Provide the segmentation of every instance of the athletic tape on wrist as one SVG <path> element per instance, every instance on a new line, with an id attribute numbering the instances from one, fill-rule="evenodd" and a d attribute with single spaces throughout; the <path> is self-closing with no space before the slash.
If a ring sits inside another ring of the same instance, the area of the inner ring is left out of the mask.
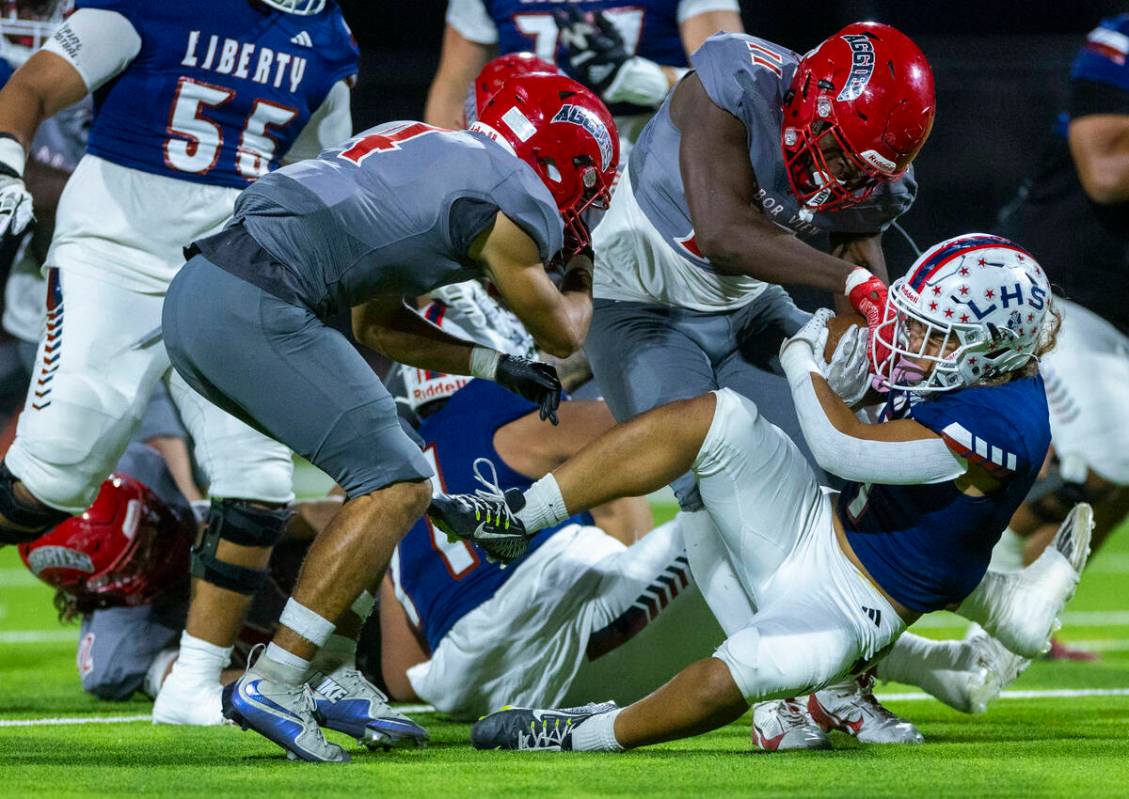
<path id="1" fill-rule="evenodd" d="M 855 288 L 863 284 L 874 277 L 873 273 L 863 267 L 857 267 L 849 273 L 845 283 L 844 296 L 848 297 Z"/>
<path id="2" fill-rule="evenodd" d="M 500 352 L 486 347 L 474 346 L 470 356 L 470 370 L 472 377 L 494 381 L 502 355 Z"/>
<path id="3" fill-rule="evenodd" d="M 376 601 L 374 596 L 370 592 L 366 590 L 355 600 L 351 606 L 351 611 L 363 620 L 366 620 L 373 610 Z"/>
<path id="4" fill-rule="evenodd" d="M 336 625 L 298 602 L 290 597 L 279 619 L 279 623 L 287 627 L 305 639 L 319 647 L 323 646 L 336 629 Z"/>

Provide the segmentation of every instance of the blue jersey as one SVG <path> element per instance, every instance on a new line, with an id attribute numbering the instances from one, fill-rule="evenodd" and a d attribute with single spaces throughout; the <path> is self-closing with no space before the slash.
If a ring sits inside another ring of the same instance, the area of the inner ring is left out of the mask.
<path id="1" fill-rule="evenodd" d="M 1002 487 L 988 496 L 973 497 L 960 491 L 954 481 L 916 485 L 848 484 L 839 497 L 839 513 L 851 547 L 869 573 L 888 594 L 909 609 L 919 612 L 938 610 L 964 599 L 981 581 L 987 569 L 993 547 L 1032 486 L 1046 456 L 1050 442 L 1048 407 L 1041 375 L 997 386 L 969 388 L 935 395 L 910 406 L 905 415 L 940 435 L 957 455 L 981 466 L 998 480 Z"/>
<path id="2" fill-rule="evenodd" d="M 141 38 L 141 50 L 124 71 L 95 92 L 95 115 L 88 146 L 89 153 L 124 167 L 183 180 L 239 188 L 277 167 L 314 111 L 322 104 L 335 83 L 356 73 L 358 52 L 339 9 L 332 1 L 316 16 L 293 15 L 243 0 L 196 0 L 192 3 L 148 2 L 141 0 L 78 0 L 77 7 L 112 10 L 127 18 Z"/>
<path id="3" fill-rule="evenodd" d="M 392 564 L 397 582 L 409 599 L 429 647 L 433 652 L 453 625 L 467 613 L 491 598 L 529 555 L 542 545 L 560 527 L 574 523 L 591 523 L 587 514 L 570 518 L 558 526 L 541 531 L 532 538 L 527 554 L 505 569 L 487 561 L 480 551 L 467 542 L 449 543 L 444 533 L 433 528 L 425 516 L 401 540 Z M 424 420 L 418 431 L 427 444 L 425 455 L 431 462 L 441 489 L 448 493 L 467 493 L 479 488 L 473 476 L 473 462 L 480 457 L 491 459 L 497 470 L 498 482 L 503 490 L 528 488 L 533 481 L 507 466 L 492 444 L 497 429 L 537 409 L 536 405 L 486 380 L 472 380 L 449 399 L 444 407 Z"/>

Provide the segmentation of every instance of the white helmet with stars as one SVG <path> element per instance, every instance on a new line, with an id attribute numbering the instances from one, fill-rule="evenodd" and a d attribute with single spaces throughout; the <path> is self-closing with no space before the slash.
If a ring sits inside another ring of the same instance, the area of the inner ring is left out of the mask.
<path id="1" fill-rule="evenodd" d="M 890 285 L 884 318 L 871 340 L 871 353 L 877 375 L 887 387 L 918 392 L 947 391 L 969 386 L 1021 369 L 1029 363 L 1042 345 L 1052 293 L 1044 271 L 1029 252 L 1008 240 L 991 234 L 973 233 L 949 239 L 933 246 L 917 259 L 907 274 Z"/>
<path id="2" fill-rule="evenodd" d="M 265 5 L 287 13 L 304 16 L 314 15 L 320 13 L 326 5 L 326 0 L 261 0 Z"/>

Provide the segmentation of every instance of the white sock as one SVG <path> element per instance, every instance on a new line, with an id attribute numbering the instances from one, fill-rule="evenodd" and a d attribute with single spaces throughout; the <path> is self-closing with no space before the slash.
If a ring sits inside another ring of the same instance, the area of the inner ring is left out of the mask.
<path id="1" fill-rule="evenodd" d="M 574 726 L 572 733 L 572 750 L 577 751 L 598 751 L 619 752 L 625 748 L 616 739 L 614 731 L 614 721 L 622 711 L 622 707 L 590 717 Z"/>
<path id="2" fill-rule="evenodd" d="M 289 685 L 299 685 L 304 682 L 310 670 L 310 662 L 286 650 L 271 642 L 263 654 L 255 663 L 252 670 L 258 674 L 274 681 Z"/>
<path id="3" fill-rule="evenodd" d="M 876 674 L 880 680 L 897 682 L 924 688 L 922 682 L 926 672 L 936 670 L 958 670 L 962 668 L 963 642 L 953 641 L 934 641 L 912 633 L 903 633 L 897 640 L 893 648 L 876 666 Z"/>
<path id="4" fill-rule="evenodd" d="M 989 569 L 1003 573 L 1018 571 L 1024 568 L 1025 540 L 1008 527 L 1004 532 L 992 551 Z"/>
<path id="5" fill-rule="evenodd" d="M 356 662 L 357 640 L 345 636 L 334 634 L 327 641 L 313 661 L 314 668 L 319 671 L 328 674 L 340 668 L 356 669 Z"/>
<path id="6" fill-rule="evenodd" d="M 515 514 L 523 523 L 527 531 L 531 533 L 541 529 L 555 525 L 569 516 L 558 485 L 553 474 L 549 473 L 535 482 L 524 494 L 525 506 Z"/>
<path id="7" fill-rule="evenodd" d="M 187 677 L 194 681 L 219 683 L 221 672 L 229 663 L 233 647 L 222 647 L 191 635 L 186 630 L 181 633 L 179 655 L 173 667 L 179 677 Z"/>

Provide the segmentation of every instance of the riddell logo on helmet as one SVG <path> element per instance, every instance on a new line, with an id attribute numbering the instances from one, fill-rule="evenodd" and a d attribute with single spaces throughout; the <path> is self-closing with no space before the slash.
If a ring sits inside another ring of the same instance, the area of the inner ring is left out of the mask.
<path id="1" fill-rule="evenodd" d="M 570 104 L 564 104 L 553 117 L 552 122 L 565 122 L 580 126 L 593 136 L 597 143 L 601 156 L 601 171 L 606 170 L 611 162 L 613 146 L 610 132 L 600 119 L 589 109 Z"/>
<path id="2" fill-rule="evenodd" d="M 47 569 L 68 569 L 90 573 L 94 573 L 94 566 L 89 556 L 81 551 L 59 546 L 46 546 L 35 549 L 28 554 L 28 565 L 34 575 L 38 576 Z"/>
<path id="3" fill-rule="evenodd" d="M 875 151 L 871 149 L 860 152 L 859 157 L 884 174 L 893 174 L 897 169 L 896 164 Z"/>
<path id="4" fill-rule="evenodd" d="M 868 84 L 874 70 L 875 56 L 873 43 L 868 35 L 853 34 L 841 36 L 852 49 L 852 63 L 848 78 L 837 98 L 840 101 L 853 101 L 860 97 Z"/>

